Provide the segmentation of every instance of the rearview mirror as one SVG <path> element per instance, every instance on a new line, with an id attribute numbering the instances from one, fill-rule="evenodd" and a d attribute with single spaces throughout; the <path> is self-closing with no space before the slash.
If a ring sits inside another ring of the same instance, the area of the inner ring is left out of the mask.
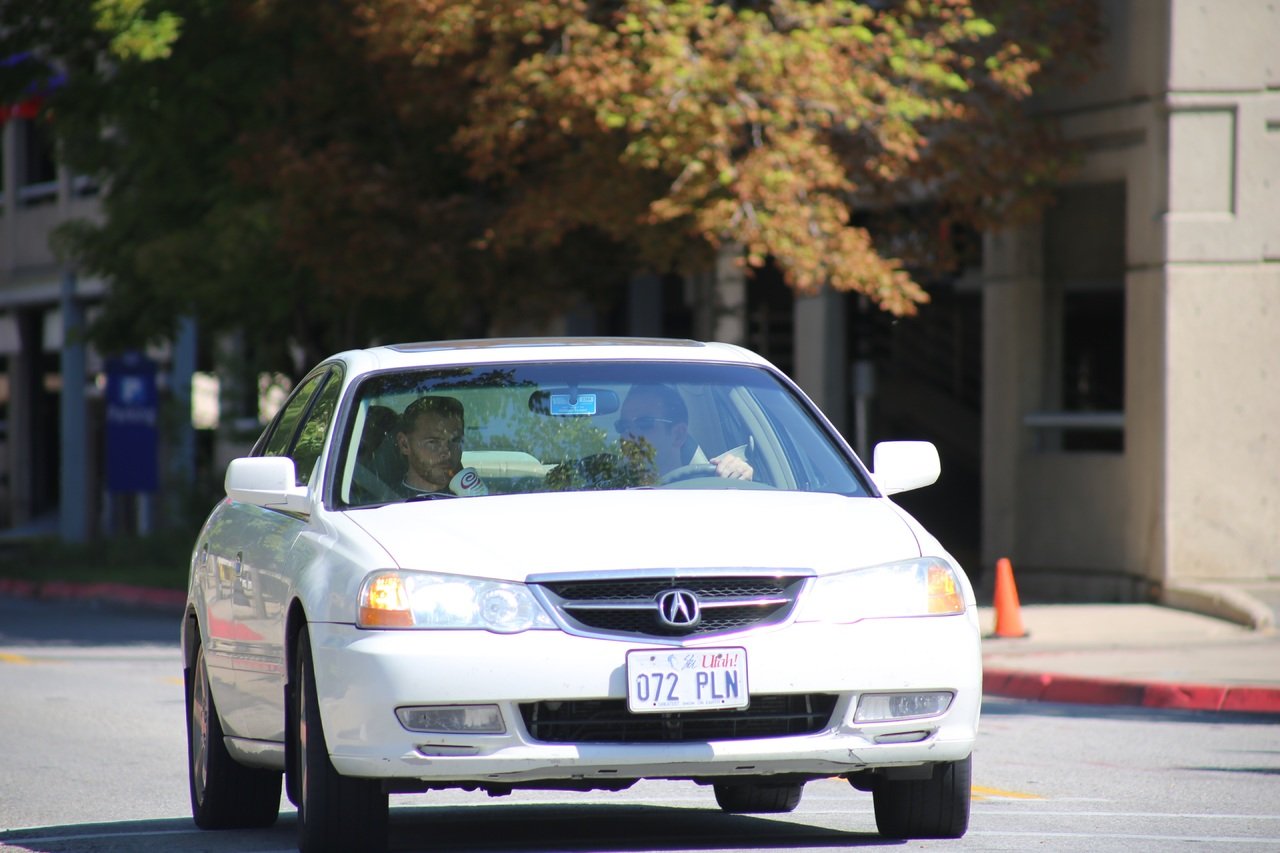
<path id="1" fill-rule="evenodd" d="M 608 389 L 575 387 L 552 388 L 536 391 L 530 397 L 528 403 L 529 410 L 537 414 L 558 417 L 579 417 L 611 414 L 617 412 L 620 406 L 617 392 Z"/>

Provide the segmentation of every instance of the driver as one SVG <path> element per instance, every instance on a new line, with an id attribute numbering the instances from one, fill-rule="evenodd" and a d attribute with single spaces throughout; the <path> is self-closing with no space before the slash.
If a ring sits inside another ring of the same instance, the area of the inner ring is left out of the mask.
<path id="1" fill-rule="evenodd" d="M 667 384 L 634 385 L 623 402 L 615 427 L 623 441 L 651 447 L 658 475 L 663 476 L 675 469 L 688 465 L 714 465 L 716 475 L 725 478 L 752 480 L 753 470 L 746 460 L 729 451 L 709 460 L 690 438 L 688 431 L 688 409 L 680 393 Z"/>
<path id="2" fill-rule="evenodd" d="M 414 401 L 404 411 L 396 438 L 397 447 L 407 463 L 401 491 L 408 497 L 429 493 L 450 493 L 458 495 L 483 495 L 489 492 L 473 468 L 464 468 L 461 461 L 464 431 L 464 416 L 462 403 L 454 397 L 428 396 Z"/>

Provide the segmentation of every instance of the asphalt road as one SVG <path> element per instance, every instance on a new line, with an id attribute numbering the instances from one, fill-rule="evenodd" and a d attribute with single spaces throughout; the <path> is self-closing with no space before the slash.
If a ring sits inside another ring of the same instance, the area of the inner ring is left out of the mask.
<path id="1" fill-rule="evenodd" d="M 811 783 L 797 812 L 779 817 L 726 816 L 716 811 L 711 791 L 686 783 L 647 782 L 618 794 L 519 793 L 503 799 L 452 791 L 392 798 L 392 850 L 523 851 L 822 851 L 861 847 L 942 850 L 1163 851 L 1172 846 L 1211 850 L 1280 850 L 1280 727 L 1273 718 L 990 700 L 986 703 L 976 763 L 971 832 L 961 841 L 889 842 L 876 836 L 870 798 L 836 779 Z M 285 802 L 278 825 L 266 831 L 205 833 L 192 825 L 187 800 L 183 703 L 175 617 L 152 612 L 0 598 L 0 851 L 288 851 L 294 849 L 294 812 Z"/>

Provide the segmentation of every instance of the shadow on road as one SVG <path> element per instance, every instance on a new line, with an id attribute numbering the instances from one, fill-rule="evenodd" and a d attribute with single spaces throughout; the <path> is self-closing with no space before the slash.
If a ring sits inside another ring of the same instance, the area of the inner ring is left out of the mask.
<path id="1" fill-rule="evenodd" d="M 633 851 L 776 850 L 901 846 L 904 842 L 886 840 L 871 832 L 852 832 L 806 824 L 803 815 L 784 816 L 778 819 L 724 814 L 715 810 L 640 805 L 556 804 L 429 806 L 392 806 L 390 848 L 395 853 L 422 851 L 514 851 L 520 853 L 547 851 L 592 851 L 596 853 L 629 853 Z M 193 853 L 197 851 L 251 853 L 294 850 L 296 833 L 295 814 L 284 813 L 275 826 L 265 830 L 206 832 L 196 829 L 189 818 L 48 827 L 0 832 L 0 851 L 8 853 L 70 853 L 74 851 L 136 851 L 142 853 Z"/>
<path id="2" fill-rule="evenodd" d="M 92 600 L 47 600 L 0 596 L 0 646 L 42 646 L 71 647 L 149 645 L 161 645 L 177 647 L 181 612 Z"/>

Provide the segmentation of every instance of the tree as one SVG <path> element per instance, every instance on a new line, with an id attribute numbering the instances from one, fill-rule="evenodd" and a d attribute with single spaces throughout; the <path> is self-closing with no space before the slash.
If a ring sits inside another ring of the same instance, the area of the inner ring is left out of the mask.
<path id="1" fill-rule="evenodd" d="M 364 0 L 365 35 L 379 59 L 405 62 L 423 86 L 433 86 L 441 73 L 455 77 L 469 100 L 453 143 L 467 155 L 471 177 L 508 191 L 489 243 L 495 247 L 549 245 L 589 224 L 638 247 L 648 263 L 670 267 L 726 242 L 746 247 L 746 261 L 758 267 L 771 257 L 794 288 L 807 293 L 825 285 L 865 293 L 887 310 L 908 315 L 927 297 L 898 260 L 880 255 L 867 232 L 850 223 L 852 207 L 891 207 L 927 195 L 948 218 L 982 226 L 1031 209 L 1065 164 L 1049 127 L 1031 117 L 1021 103 L 1054 61 L 1066 72 L 1086 67 L 1098 33 L 1095 12 L 1089 4 L 907 0 L 873 5 L 841 0 L 726 2 L 719 0 L 579 0 L 554 4 L 523 0 Z"/>
<path id="2" fill-rule="evenodd" d="M 270 0 L 11 0 L 3 4 L 4 55 L 30 50 L 69 81 L 47 103 L 70 163 L 104 182 L 104 219 L 70 228 L 61 236 L 69 256 L 114 284 L 98 333 L 107 344 L 166 335 L 174 317 L 195 312 L 207 327 L 244 328 L 264 360 L 282 364 L 289 345 L 315 355 L 375 339 L 473 334 L 592 299 L 604 304 L 628 270 L 689 271 L 704 265 L 720 245 L 741 244 L 747 264 L 775 263 L 800 292 L 826 286 L 863 292 L 892 313 L 909 314 L 928 296 L 906 271 L 919 257 L 885 257 L 850 213 L 931 197 L 936 216 L 982 226 L 1025 210 L 1064 168 L 1064 150 L 1023 106 L 1034 84 L 1089 60 L 1097 26 L 1091 5 L 1059 0 L 904 0 L 866 5 L 845 0 L 562 0 L 337 0 L 319 5 Z M 18 72 L 0 75 L 6 93 L 25 82 Z"/>

